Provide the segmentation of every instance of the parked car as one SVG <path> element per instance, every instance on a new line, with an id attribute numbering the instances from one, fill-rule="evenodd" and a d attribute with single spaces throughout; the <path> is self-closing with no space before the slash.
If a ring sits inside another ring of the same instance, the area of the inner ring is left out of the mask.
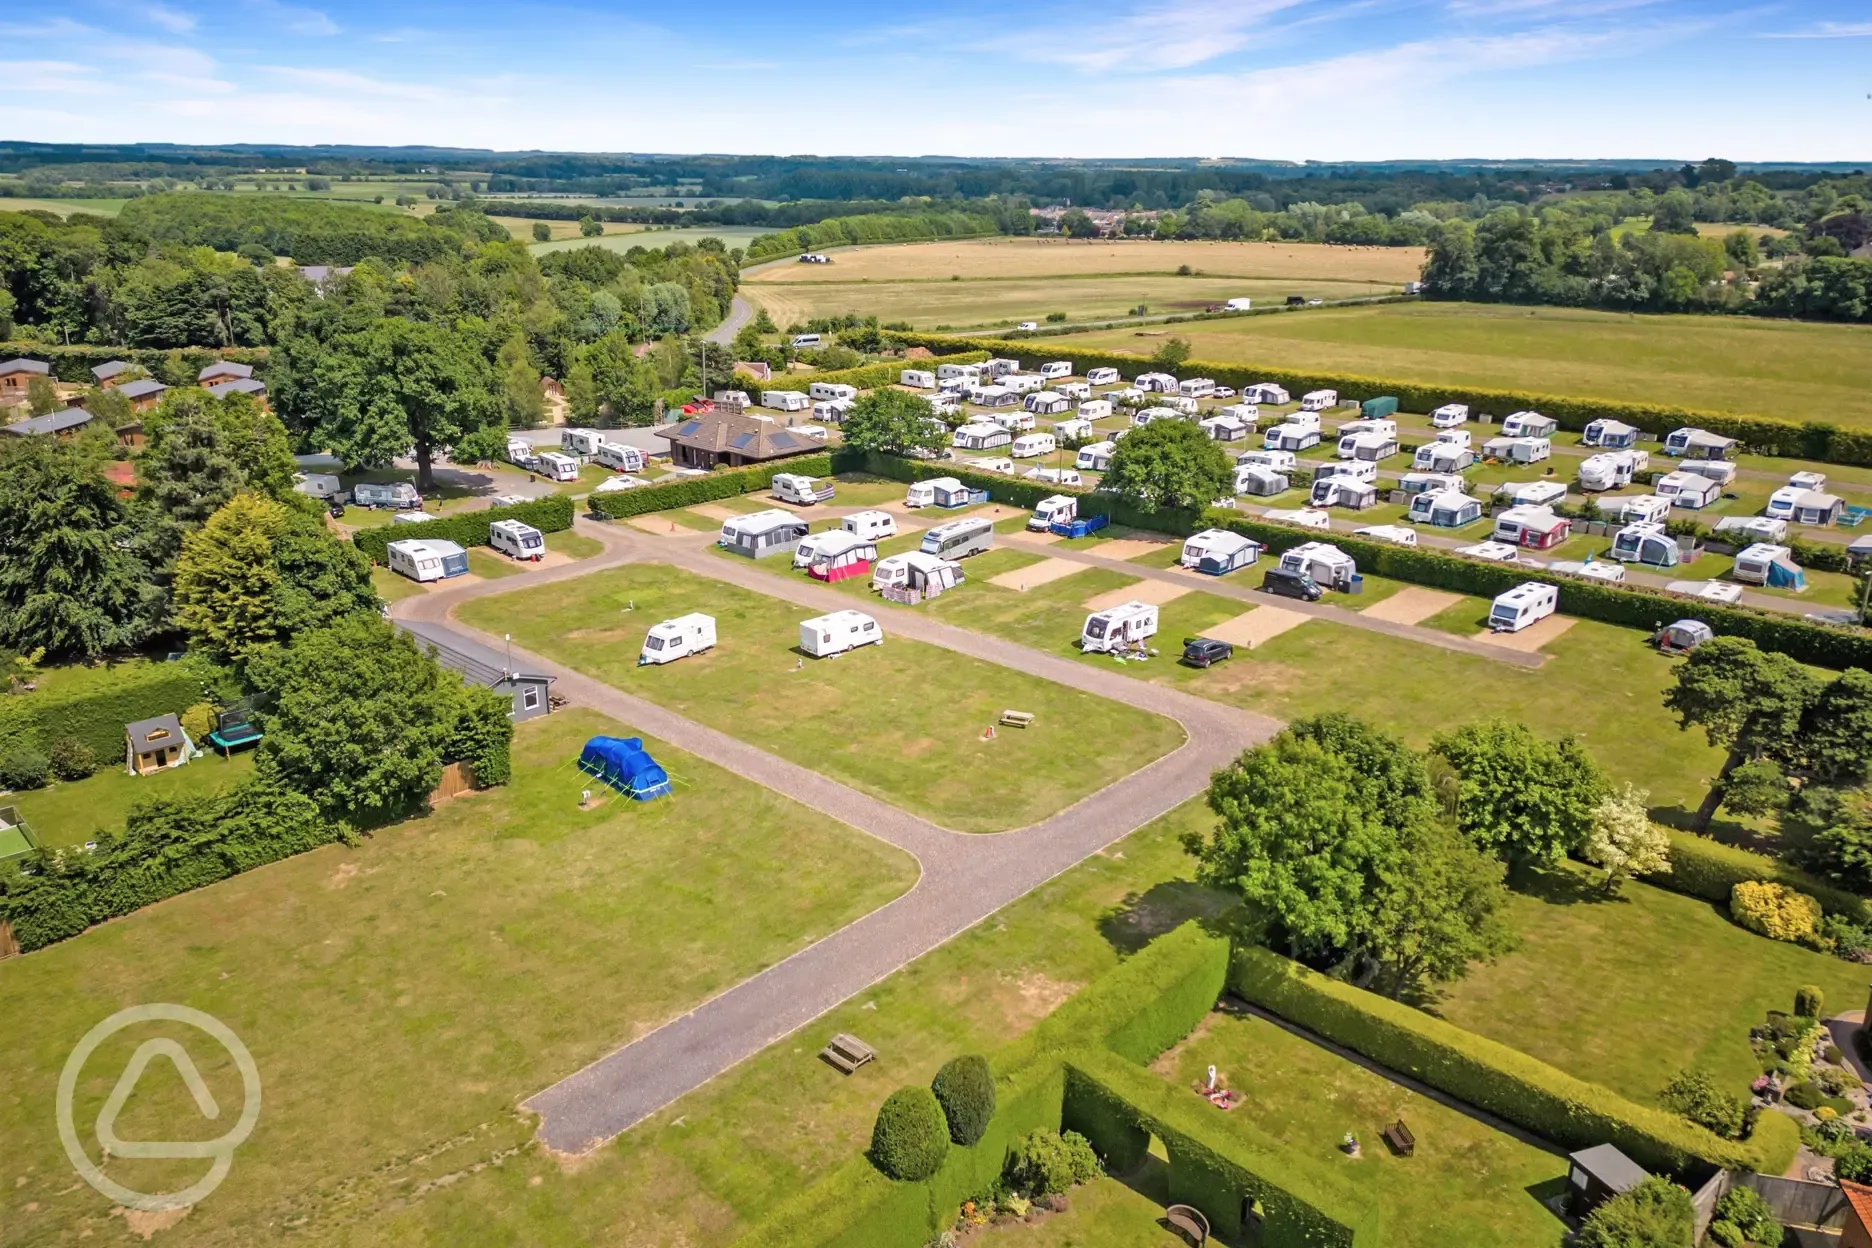
<path id="1" fill-rule="evenodd" d="M 1233 645 L 1229 642 L 1208 638 L 1197 637 L 1185 640 L 1182 661 L 1193 667 L 1206 668 L 1217 662 L 1233 657 Z"/>
<path id="2" fill-rule="evenodd" d="M 1277 567 L 1270 567 L 1264 575 L 1261 589 L 1273 594 L 1310 602 L 1317 601 L 1323 597 L 1324 591 L 1312 578 L 1303 572 Z"/>

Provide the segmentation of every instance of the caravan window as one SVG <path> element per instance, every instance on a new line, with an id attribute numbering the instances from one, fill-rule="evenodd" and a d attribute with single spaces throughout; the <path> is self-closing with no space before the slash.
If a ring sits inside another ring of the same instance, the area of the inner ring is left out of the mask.
<path id="1" fill-rule="evenodd" d="M 1095 640 L 1101 640 L 1105 638 L 1108 621 L 1102 617 L 1094 617 L 1086 626 L 1086 633 Z"/>
<path id="2" fill-rule="evenodd" d="M 1497 603 L 1492 607 L 1491 618 L 1511 622 L 1517 619 L 1521 613 L 1519 608 L 1513 605 Z"/>
<path id="3" fill-rule="evenodd" d="M 664 643 L 663 639 L 654 635 L 647 637 L 645 645 L 647 649 L 654 650 L 660 650 L 664 647 Z"/>

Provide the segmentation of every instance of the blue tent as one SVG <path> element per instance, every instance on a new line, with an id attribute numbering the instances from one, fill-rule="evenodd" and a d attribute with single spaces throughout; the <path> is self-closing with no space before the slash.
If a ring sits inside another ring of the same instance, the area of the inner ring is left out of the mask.
<path id="1" fill-rule="evenodd" d="M 667 772 L 645 751 L 641 738 L 624 738 L 597 736 L 588 741 L 582 749 L 579 764 L 581 770 L 598 778 L 615 789 L 640 801 L 671 794 L 671 785 Z"/>

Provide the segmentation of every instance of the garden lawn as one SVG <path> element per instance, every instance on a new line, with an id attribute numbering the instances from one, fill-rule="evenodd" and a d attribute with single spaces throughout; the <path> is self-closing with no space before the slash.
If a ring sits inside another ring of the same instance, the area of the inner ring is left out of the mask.
<path id="1" fill-rule="evenodd" d="M 391 1212 L 487 1164 L 555 1164 L 511 1155 L 531 1138 L 532 1122 L 514 1113 L 516 1102 L 909 888 L 916 871 L 908 856 L 656 740 L 647 744 L 677 780 L 674 798 L 642 805 L 619 799 L 582 811 L 577 794 L 592 783 L 571 765 L 585 738 L 632 729 L 576 709 L 518 726 L 512 786 L 456 799 L 431 816 L 383 829 L 354 847 L 331 845 L 165 902 L 41 951 L 0 963 L 0 1017 L 33 1023 L 13 1030 L 0 1080 L 0 1138 L 7 1139 L 7 1243 L 128 1242 L 109 1202 L 75 1179 L 58 1141 L 52 1093 L 69 1050 L 93 1023 L 130 1003 L 177 1002 L 205 1010 L 227 1024 L 254 1054 L 264 1089 L 263 1113 L 224 1185 L 162 1238 L 169 1245 L 247 1245 L 275 1238 L 290 1224 L 314 1243 L 386 1243 Z M 119 1125 L 126 1138 L 189 1138 L 200 1117 L 172 1075 L 144 1079 Z M 85 1068 L 76 1118 L 89 1125 L 134 1046 L 160 1028 L 131 1028 L 106 1043 Z M 224 1056 L 186 1030 L 181 1034 L 222 1107 L 241 1101 Z M 123 1183 L 190 1181 L 202 1164 L 113 1159 L 109 1172 Z M 634 1204 L 668 1214 L 653 1181 L 628 1198 Z M 526 1217 L 529 1200 L 518 1195 L 500 1216 Z M 488 1242 L 480 1231 L 430 1242 Z M 549 1243 L 530 1231 L 509 1242 Z"/>
<path id="2" fill-rule="evenodd" d="M 371 569 L 371 578 L 372 586 L 378 597 L 386 602 L 395 602 L 422 592 L 422 586 L 413 580 L 390 571 L 387 567 L 376 566 Z"/>
<path id="3" fill-rule="evenodd" d="M 1054 813 L 1181 744 L 1181 731 L 1172 721 L 1015 671 L 913 641 L 887 637 L 887 641 L 826 660 L 800 657 L 799 624 L 811 611 L 667 567 L 646 565 L 605 571 L 570 582 L 476 600 L 460 609 L 463 620 L 492 634 L 511 633 L 519 644 L 958 831 L 992 831 L 1024 826 Z M 637 667 L 644 632 L 651 623 L 693 611 L 715 615 L 719 642 L 711 652 L 665 665 Z M 1036 713 L 1034 727 L 984 742 L 980 734 L 1009 706 Z"/>
<path id="4" fill-rule="evenodd" d="M 166 769 L 147 776 L 131 777 L 119 759 L 105 759 L 99 771 L 84 780 L 50 783 L 46 788 L 13 793 L 4 802 L 17 808 L 42 845 L 52 849 L 82 844 L 103 831 L 121 833 L 132 804 L 157 799 L 174 799 L 205 794 L 233 786 L 252 771 L 252 749 L 226 759 L 212 752 L 179 768 Z"/>
<path id="5" fill-rule="evenodd" d="M 599 1243 L 661 1248 L 730 1243 L 776 1206 L 867 1147 L 877 1107 L 890 1090 L 905 1083 L 927 1083 L 941 1063 L 960 1052 L 988 1053 L 1024 1033 L 1057 1005 L 1148 940 L 1192 916 L 1224 916 L 1235 909 L 1226 897 L 1195 886 L 1177 836 L 1209 826 L 1206 809 L 1193 802 L 1148 825 L 653 1116 L 586 1160 L 565 1168 L 534 1150 L 411 1200 L 380 1186 L 358 1211 L 348 1243 L 357 1246 L 447 1243 L 472 1248 L 525 1244 L 580 1245 Z M 827 1039 L 839 1032 L 855 1033 L 878 1050 L 878 1059 L 847 1078 L 816 1057 Z"/>
<path id="6" fill-rule="evenodd" d="M 507 556 L 483 547 L 470 547 L 467 552 L 469 571 L 485 579 L 498 579 L 520 574 L 524 570 L 518 562 Z"/>
<path id="7" fill-rule="evenodd" d="M 1162 1146 L 1153 1141 L 1153 1153 L 1124 1179 L 1101 1178 L 1071 1191 L 1066 1212 L 1043 1216 L 1038 1222 L 987 1227 L 968 1242 L 978 1248 L 1187 1248 L 1187 1241 L 1160 1223 L 1170 1199 L 1168 1165 L 1157 1153 Z"/>
<path id="8" fill-rule="evenodd" d="M 1560 1190 L 1568 1166 L 1564 1157 L 1492 1128 L 1304 1040 L 1257 1016 L 1218 1013 L 1152 1068 L 1182 1089 L 1204 1079 L 1211 1063 L 1231 1086 L 1246 1093 L 1247 1104 L 1217 1116 L 1224 1128 L 1231 1118 L 1248 1118 L 1292 1154 L 1336 1171 L 1379 1204 L 1386 1248 L 1448 1248 L 1452 1245 L 1499 1245 L 1520 1248 L 1549 1248 L 1558 1242 L 1564 1226 L 1539 1200 Z M 1379 1135 L 1385 1126 L 1402 1118 L 1418 1140 L 1413 1157 L 1394 1156 Z M 1352 1159 L 1337 1147 L 1349 1130 L 1361 1142 L 1361 1157 Z"/>
<path id="9" fill-rule="evenodd" d="M 1571 865 L 1517 881 L 1510 913 L 1522 947 L 1445 990 L 1434 1010 L 1453 1023 L 1491 1037 L 1579 1076 L 1648 1103 L 1685 1066 L 1707 1069 L 1727 1090 L 1747 1098 L 1747 1084 L 1761 1071 L 1747 1043 L 1747 1032 L 1770 1009 L 1791 1011 L 1796 988 L 1811 983 L 1824 989 L 1829 1014 L 1864 1008 L 1867 978 L 1865 967 L 1750 933 L 1730 921 L 1722 907 L 1639 883 L 1627 883 L 1615 900 L 1601 898 L 1597 872 Z"/>
<path id="10" fill-rule="evenodd" d="M 587 558 L 602 552 L 604 548 L 603 544 L 597 540 L 571 530 L 564 530 L 546 535 L 544 540 L 548 550 L 563 554 L 574 560 Z"/>

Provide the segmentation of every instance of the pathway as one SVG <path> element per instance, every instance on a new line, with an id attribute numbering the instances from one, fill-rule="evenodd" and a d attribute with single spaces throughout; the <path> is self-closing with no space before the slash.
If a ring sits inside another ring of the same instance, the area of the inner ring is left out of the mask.
<path id="1" fill-rule="evenodd" d="M 726 318 L 717 326 L 703 335 L 707 341 L 726 347 L 731 345 L 740 330 L 754 319 L 757 311 L 749 301 L 738 293 L 733 296 L 730 310 Z"/>
<path id="2" fill-rule="evenodd" d="M 706 758 L 916 856 L 922 874 L 911 890 L 887 905 L 648 1033 L 531 1098 L 523 1107 L 540 1114 L 539 1138 L 555 1151 L 584 1153 L 790 1033 L 1206 788 L 1211 772 L 1280 729 L 1278 721 L 906 613 L 892 614 L 889 631 L 1039 676 L 1175 719 L 1187 734 L 1184 745 L 1036 825 L 998 835 L 954 833 L 736 739 L 521 649 L 512 653 L 529 668 L 557 677 L 556 692 Z M 579 529 L 604 543 L 605 552 L 588 560 L 519 577 L 443 589 L 402 600 L 393 609 L 403 627 L 459 649 L 487 655 L 498 641 L 449 618 L 460 602 L 582 575 L 641 559 L 653 559 L 818 610 L 850 606 L 845 595 L 718 559 L 688 543 L 580 521 Z"/>

